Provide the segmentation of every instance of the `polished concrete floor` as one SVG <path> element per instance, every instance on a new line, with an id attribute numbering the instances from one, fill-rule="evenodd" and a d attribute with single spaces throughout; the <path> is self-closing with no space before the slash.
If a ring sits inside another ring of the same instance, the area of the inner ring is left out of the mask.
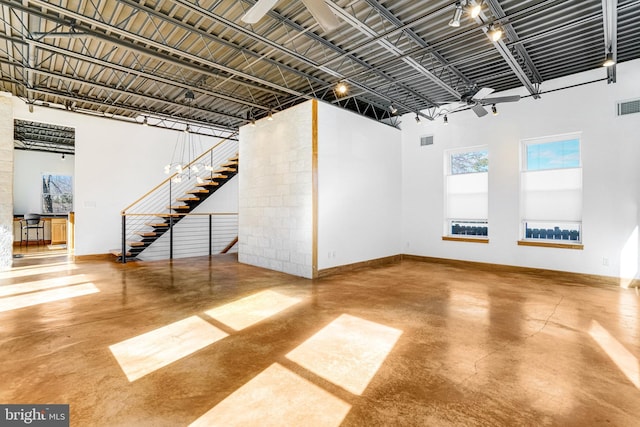
<path id="1" fill-rule="evenodd" d="M 608 287 L 563 276 L 533 272 L 517 272 L 411 260 L 311 281 L 240 264 L 231 255 L 164 262 L 140 262 L 123 265 L 108 261 L 69 262 L 63 252 L 15 259 L 13 271 L 0 273 L 0 403 L 70 403 L 71 426 L 283 425 L 288 426 L 640 426 L 640 299 L 636 290 Z"/>

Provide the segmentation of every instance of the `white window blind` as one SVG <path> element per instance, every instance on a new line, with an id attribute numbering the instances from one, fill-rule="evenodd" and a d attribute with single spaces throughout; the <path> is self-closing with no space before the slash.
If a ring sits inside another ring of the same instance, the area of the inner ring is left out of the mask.
<path id="1" fill-rule="evenodd" d="M 488 218 L 488 172 L 481 172 L 477 173 L 473 173 L 450 175 L 446 177 L 447 211 L 446 218 L 455 219 L 484 219 Z"/>
<path id="2" fill-rule="evenodd" d="M 522 190 L 522 214 L 524 219 L 533 221 L 538 220 L 582 221 L 582 168 L 571 168 L 569 169 L 562 169 L 522 172 L 521 180 Z"/>

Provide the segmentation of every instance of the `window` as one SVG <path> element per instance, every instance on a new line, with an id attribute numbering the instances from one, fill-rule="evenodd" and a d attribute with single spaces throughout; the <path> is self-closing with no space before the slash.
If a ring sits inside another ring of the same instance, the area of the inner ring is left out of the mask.
<path id="1" fill-rule="evenodd" d="M 43 207 L 42 211 L 44 214 L 57 213 L 70 213 L 73 209 L 72 177 L 70 176 L 42 174 L 42 197 Z"/>
<path id="2" fill-rule="evenodd" d="M 445 225 L 445 235 L 451 237 L 486 239 L 488 235 L 488 174 L 489 164 L 488 149 L 484 147 L 476 147 L 466 149 L 449 151 L 445 153 L 445 198 L 446 202 Z"/>
<path id="3" fill-rule="evenodd" d="M 522 142 L 521 199 L 522 240 L 552 243 L 567 243 L 571 244 L 582 243 L 582 175 L 579 133 L 526 140 Z"/>

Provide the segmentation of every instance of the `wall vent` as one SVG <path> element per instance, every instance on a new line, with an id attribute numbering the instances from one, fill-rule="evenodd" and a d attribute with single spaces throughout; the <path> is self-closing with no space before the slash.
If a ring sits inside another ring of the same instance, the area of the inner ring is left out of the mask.
<path id="1" fill-rule="evenodd" d="M 617 103 L 617 115 L 622 116 L 635 113 L 640 113 L 640 99 L 635 100 L 620 102 Z"/>
<path id="2" fill-rule="evenodd" d="M 430 136 L 421 136 L 420 139 L 420 146 L 424 146 L 433 145 L 434 141 L 434 137 L 432 135 Z"/>

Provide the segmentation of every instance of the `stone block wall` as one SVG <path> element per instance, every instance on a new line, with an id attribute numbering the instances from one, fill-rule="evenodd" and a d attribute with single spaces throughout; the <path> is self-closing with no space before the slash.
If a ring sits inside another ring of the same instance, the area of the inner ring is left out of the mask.
<path id="1" fill-rule="evenodd" d="M 9 94 L 0 93 L 0 271 L 6 270 L 12 267 L 13 221 L 13 137 L 14 132 L 13 121 L 13 111 L 11 95 Z"/>

